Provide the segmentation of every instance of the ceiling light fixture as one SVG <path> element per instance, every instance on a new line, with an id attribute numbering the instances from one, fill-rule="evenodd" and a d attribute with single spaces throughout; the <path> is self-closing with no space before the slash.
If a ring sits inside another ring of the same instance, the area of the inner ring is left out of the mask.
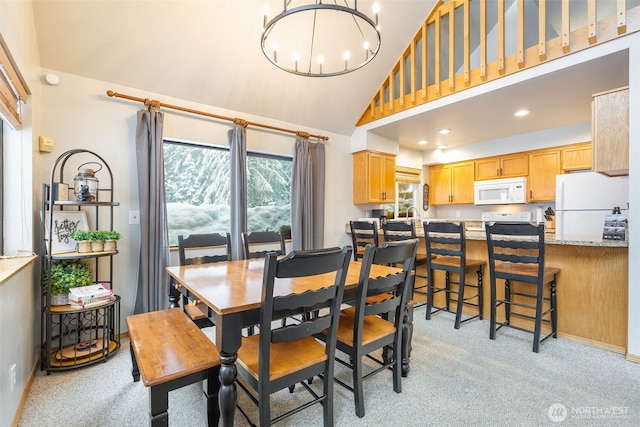
<path id="1" fill-rule="evenodd" d="M 451 129 L 447 128 L 443 128 L 438 131 L 439 134 L 444 135 L 449 134 L 451 131 Z"/>
<path id="2" fill-rule="evenodd" d="M 261 47 L 264 54 L 269 61 L 280 69 L 297 75 L 313 77 L 329 77 L 348 73 L 357 70 L 371 61 L 379 51 L 381 41 L 378 23 L 378 5 L 374 5 L 374 20 L 357 10 L 357 0 L 353 1 L 353 8 L 344 0 L 344 5 L 324 3 L 320 0 L 294 7 L 289 7 L 293 3 L 306 3 L 298 0 L 284 0 L 283 11 L 270 20 L 264 15 Z"/>
<path id="3" fill-rule="evenodd" d="M 421 140 L 417 143 L 420 145 L 425 145 L 429 142 L 426 140 Z"/>
<path id="4" fill-rule="evenodd" d="M 527 116 L 530 112 L 529 110 L 523 109 L 521 110 L 519 110 L 514 113 L 514 116 L 518 117 L 522 117 Z"/>

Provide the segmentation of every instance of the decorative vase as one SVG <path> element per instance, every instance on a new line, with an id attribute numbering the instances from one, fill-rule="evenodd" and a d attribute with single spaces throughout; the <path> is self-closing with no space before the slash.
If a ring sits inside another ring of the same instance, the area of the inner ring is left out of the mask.
<path id="1" fill-rule="evenodd" d="M 54 306 L 59 306 L 68 304 L 68 294 L 52 294 L 51 297 L 51 305 Z"/>
<path id="2" fill-rule="evenodd" d="M 79 253 L 83 253 L 92 252 L 92 247 L 91 242 L 87 240 L 82 240 L 84 241 L 78 241 L 77 244 L 77 250 Z"/>
<path id="3" fill-rule="evenodd" d="M 91 242 L 91 248 L 92 252 L 100 252 L 104 251 L 104 242 L 102 241 L 95 241 Z"/>
<path id="4" fill-rule="evenodd" d="M 104 251 L 116 251 L 117 247 L 117 240 L 109 239 L 111 240 L 106 240 L 104 243 Z"/>

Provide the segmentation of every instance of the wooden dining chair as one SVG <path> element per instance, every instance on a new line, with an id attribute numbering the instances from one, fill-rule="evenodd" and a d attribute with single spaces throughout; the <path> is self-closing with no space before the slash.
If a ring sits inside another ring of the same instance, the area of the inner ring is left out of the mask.
<path id="1" fill-rule="evenodd" d="M 180 265 L 190 265 L 210 263 L 226 261 L 231 259 L 230 253 L 230 237 L 229 232 L 225 235 L 217 233 L 209 233 L 205 234 L 192 234 L 187 236 L 179 235 L 178 240 L 179 257 Z M 179 285 L 175 285 L 182 295 L 183 311 L 201 328 L 213 326 L 211 309 L 199 302 L 199 300 L 187 290 L 183 288 L 179 289 Z"/>
<path id="2" fill-rule="evenodd" d="M 485 227 L 488 247 L 491 295 L 490 326 L 490 339 L 495 339 L 497 330 L 505 326 L 534 334 L 532 351 L 538 353 L 540 343 L 550 337 L 557 338 L 557 316 L 556 281 L 561 269 L 545 265 L 545 235 L 544 224 L 535 225 L 528 223 L 486 223 Z M 504 296 L 497 294 L 497 279 L 504 281 Z M 497 321 L 497 306 L 504 306 L 504 321 Z M 551 327 L 547 334 L 541 338 L 543 323 Z"/>
<path id="3" fill-rule="evenodd" d="M 378 228 L 375 221 L 367 222 L 369 221 L 350 221 L 350 228 L 353 246 L 353 258 L 355 262 L 363 258 L 364 249 L 368 243 L 375 247 L 379 246 Z"/>
<path id="4" fill-rule="evenodd" d="M 377 373 L 391 369 L 393 374 L 393 388 L 396 393 L 401 393 L 403 324 L 411 278 L 411 272 L 418 246 L 418 240 L 413 239 L 397 242 L 386 242 L 377 248 L 370 245 L 366 246 L 360 272 L 356 304 L 341 311 L 337 336 L 336 348 L 349 357 L 349 361 L 336 357 L 336 361 L 352 370 L 352 386 L 336 378 L 335 381 L 354 393 L 355 408 L 358 418 L 365 415 L 363 380 Z M 372 264 L 401 265 L 402 269 L 395 274 L 379 277 L 369 277 Z M 387 358 L 374 357 L 371 352 L 388 347 L 392 350 Z M 376 369 L 364 374 L 364 357 L 378 365 Z M 327 339 L 330 337 L 321 335 L 319 339 Z"/>
<path id="5" fill-rule="evenodd" d="M 347 270 L 350 262 L 351 247 L 342 248 L 334 248 L 304 251 L 291 251 L 283 260 L 273 253 L 266 254 L 262 290 L 260 322 L 260 333 L 242 339 L 237 358 L 238 373 L 254 391 L 252 392 L 239 380 L 239 385 L 259 407 L 259 426 L 266 426 L 281 420 L 316 403 L 322 403 L 324 426 L 333 426 L 333 385 L 336 335 Z M 311 393 L 312 399 L 302 405 L 271 419 L 270 394 L 299 383 Z M 275 320 L 293 313 L 306 313 L 313 309 L 319 311 L 317 316 L 305 317 L 303 323 L 282 327 Z M 317 394 L 304 381 L 315 376 L 321 376 L 323 383 L 322 395 Z M 333 278 L 329 283 L 325 277 L 318 287 L 313 285 L 314 276 L 323 275 L 333 272 Z M 276 295 L 275 286 L 285 287 L 292 292 L 286 295 Z M 326 330 L 325 343 L 315 340 L 314 335 Z M 302 282 L 307 285 L 296 286 L 297 278 L 305 278 Z"/>
<path id="6" fill-rule="evenodd" d="M 274 231 L 255 231 L 249 233 L 243 232 L 241 235 L 244 252 L 244 259 L 257 258 L 264 258 L 268 252 L 275 252 L 279 255 L 285 255 L 286 251 L 284 238 L 281 233 Z M 252 251 L 252 244 L 255 249 L 257 247 L 261 249 Z"/>

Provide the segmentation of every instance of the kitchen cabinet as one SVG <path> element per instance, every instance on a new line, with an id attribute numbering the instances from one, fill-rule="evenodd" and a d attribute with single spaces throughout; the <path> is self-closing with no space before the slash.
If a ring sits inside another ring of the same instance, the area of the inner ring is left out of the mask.
<path id="1" fill-rule="evenodd" d="M 470 161 L 443 165 L 431 166 L 429 170 L 430 196 L 430 205 L 455 204 L 474 204 L 474 162 Z"/>
<path id="2" fill-rule="evenodd" d="M 562 148 L 562 168 L 563 172 L 582 170 L 591 170 L 592 166 L 592 145 L 589 141 L 584 143 L 576 144 L 568 146 Z"/>
<path id="3" fill-rule="evenodd" d="M 527 176 L 529 169 L 529 161 L 527 153 L 518 153 L 512 155 L 488 158 L 475 160 L 475 180 L 482 180 L 517 177 Z"/>
<path id="4" fill-rule="evenodd" d="M 554 201 L 556 196 L 555 186 L 556 184 L 556 175 L 562 173 L 561 164 L 561 149 L 544 150 L 534 151 L 529 154 L 529 170 L 528 183 L 529 195 L 528 202 Z"/>
<path id="5" fill-rule="evenodd" d="M 592 104 L 592 131 L 593 153 L 593 170 L 611 176 L 628 175 L 629 163 L 629 98 L 628 87 L 623 87 L 611 91 L 594 94 Z"/>
<path id="6" fill-rule="evenodd" d="M 395 155 L 371 151 L 361 151 L 353 154 L 353 204 L 376 203 L 393 203 L 395 200 L 395 176 L 396 172 L 395 159 Z"/>

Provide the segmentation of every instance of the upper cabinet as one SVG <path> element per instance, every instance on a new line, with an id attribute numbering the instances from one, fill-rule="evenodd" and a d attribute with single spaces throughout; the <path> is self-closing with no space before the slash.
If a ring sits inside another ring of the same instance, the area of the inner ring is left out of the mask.
<path id="1" fill-rule="evenodd" d="M 378 203 L 393 203 L 395 200 L 395 177 L 396 171 L 395 160 L 395 156 L 389 154 L 371 151 L 361 151 L 353 154 L 353 204 Z"/>
<path id="2" fill-rule="evenodd" d="M 474 162 L 470 161 L 464 162 L 433 166 L 429 167 L 430 199 L 430 204 L 434 205 L 451 204 L 474 204 Z"/>
<path id="3" fill-rule="evenodd" d="M 529 174 L 528 179 L 529 197 L 528 202 L 554 201 L 556 197 L 556 175 L 562 173 L 561 166 L 561 149 L 544 150 L 534 151 L 529 154 Z"/>
<path id="4" fill-rule="evenodd" d="M 584 143 L 576 144 L 568 146 L 562 148 L 561 152 L 562 158 L 562 168 L 563 172 L 567 172 L 581 170 L 592 170 L 592 145 L 589 141 Z"/>
<path id="5" fill-rule="evenodd" d="M 483 180 L 503 178 L 521 177 L 528 175 L 529 159 L 527 153 L 520 153 L 511 155 L 481 159 L 475 160 L 475 180 Z"/>
<path id="6" fill-rule="evenodd" d="M 592 108 L 592 130 L 593 152 L 593 170 L 611 176 L 628 175 L 629 163 L 629 101 L 628 86 L 614 90 L 593 95 Z"/>

